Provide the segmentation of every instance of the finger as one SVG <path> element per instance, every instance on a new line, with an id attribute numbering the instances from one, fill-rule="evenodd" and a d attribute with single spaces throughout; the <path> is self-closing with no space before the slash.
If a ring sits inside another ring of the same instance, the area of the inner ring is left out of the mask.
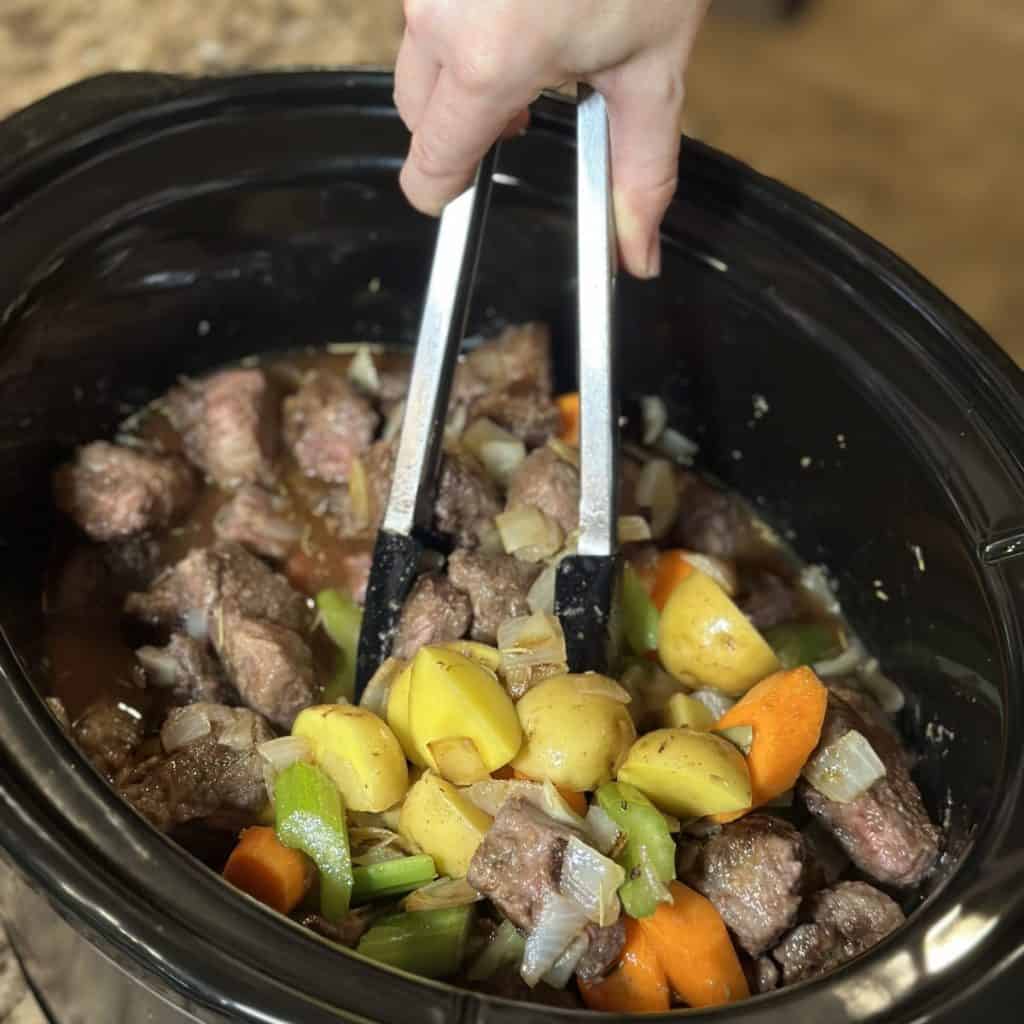
<path id="1" fill-rule="evenodd" d="M 394 92 L 394 100 L 400 116 L 410 132 L 415 132 L 417 126 L 434 90 L 441 67 L 407 31 L 403 37 L 396 62 Z"/>
<path id="2" fill-rule="evenodd" d="M 613 202 L 620 254 L 623 265 L 630 273 L 642 278 L 656 277 L 660 272 L 660 223 L 676 189 L 684 93 L 682 70 L 670 60 L 626 64 L 594 83 L 605 95 L 609 113 L 612 159 Z"/>
<path id="3" fill-rule="evenodd" d="M 525 133 L 530 123 L 530 112 L 528 108 L 521 111 L 510 120 L 503 131 L 501 137 L 503 139 L 512 139 Z"/>
<path id="4" fill-rule="evenodd" d="M 438 214 L 447 202 L 465 189 L 472 179 L 477 163 L 510 123 L 527 105 L 532 95 L 529 89 L 506 90 L 493 87 L 467 87 L 447 68 L 442 68 L 428 106 L 419 121 L 400 178 L 401 185 L 411 204 L 424 213 Z"/>

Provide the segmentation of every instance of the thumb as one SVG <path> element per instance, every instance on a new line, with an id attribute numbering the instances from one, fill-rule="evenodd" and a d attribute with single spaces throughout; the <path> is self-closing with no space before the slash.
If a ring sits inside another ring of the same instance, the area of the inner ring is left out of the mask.
<path id="1" fill-rule="evenodd" d="M 614 213 L 621 259 L 626 270 L 640 278 L 656 277 L 661 272 L 660 223 L 676 189 L 684 92 L 682 68 L 663 60 L 647 59 L 622 65 L 595 81 L 595 87 L 605 95 L 610 123 Z"/>

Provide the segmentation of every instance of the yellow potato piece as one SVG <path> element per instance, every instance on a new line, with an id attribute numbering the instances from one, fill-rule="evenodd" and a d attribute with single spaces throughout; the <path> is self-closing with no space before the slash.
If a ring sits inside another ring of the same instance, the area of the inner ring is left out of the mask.
<path id="1" fill-rule="evenodd" d="M 472 739 L 463 736 L 448 738 L 433 741 L 427 744 L 430 756 L 437 766 L 439 774 L 456 785 L 465 786 L 490 778 L 488 771 Z"/>
<path id="2" fill-rule="evenodd" d="M 458 640 L 445 643 L 440 646 L 448 650 L 452 650 L 482 665 L 494 673 L 499 669 L 501 657 L 498 649 L 480 642 L 467 640 Z"/>
<path id="3" fill-rule="evenodd" d="M 736 697 L 780 667 L 773 650 L 737 606 L 710 577 L 695 569 L 672 592 L 660 616 L 658 650 L 660 659 L 665 668 L 677 678 L 688 683 L 697 682 Z"/>
<path id="4" fill-rule="evenodd" d="M 721 737 L 705 732 L 682 728 L 669 728 L 654 731 L 643 736 L 634 743 L 618 773 L 618 779 L 634 786 L 642 792 L 661 810 L 683 819 L 749 808 L 752 801 L 750 777 L 745 759 L 733 744 Z"/>
<path id="5" fill-rule="evenodd" d="M 522 733 L 514 705 L 494 673 L 476 661 L 450 649 L 437 646 L 424 646 L 414 657 L 409 688 L 409 729 L 416 752 L 427 766 L 444 774 L 431 752 L 431 745 L 440 740 L 462 737 L 468 738 L 475 746 L 488 773 L 508 764 L 522 744 Z"/>
<path id="6" fill-rule="evenodd" d="M 526 693 L 516 706 L 525 738 L 522 748 L 512 763 L 513 768 L 534 779 L 548 779 L 556 785 L 577 791 L 591 790 L 614 777 L 637 734 L 628 709 L 629 695 L 612 680 L 594 673 L 560 675 L 542 682 Z"/>
<path id="7" fill-rule="evenodd" d="M 409 716 L 409 702 L 412 667 L 410 663 L 396 678 L 389 693 L 386 714 L 388 725 L 398 740 L 408 760 L 420 767 L 426 767 L 426 762 L 417 749 L 411 732 Z"/>
<path id="8" fill-rule="evenodd" d="M 467 873 L 470 861 L 491 824 L 492 819 L 447 781 L 428 769 L 410 789 L 403 805 L 399 822 L 399 832 L 433 858 L 439 873 L 454 878 L 464 877 Z"/>
<path id="9" fill-rule="evenodd" d="M 709 730 L 714 724 L 715 718 L 711 711 L 700 701 L 686 694 L 676 693 L 669 698 L 662 712 L 662 718 L 664 726 L 670 728 L 690 728 L 703 731 Z"/>
<path id="10" fill-rule="evenodd" d="M 408 768 L 404 754 L 398 741 L 385 722 L 365 708 L 350 705 L 328 704 L 310 707 L 302 711 L 293 724 L 292 735 L 305 737 L 312 747 L 314 760 L 334 781 L 341 792 L 346 808 L 355 811 L 381 812 L 397 804 L 405 795 L 408 788 Z"/>

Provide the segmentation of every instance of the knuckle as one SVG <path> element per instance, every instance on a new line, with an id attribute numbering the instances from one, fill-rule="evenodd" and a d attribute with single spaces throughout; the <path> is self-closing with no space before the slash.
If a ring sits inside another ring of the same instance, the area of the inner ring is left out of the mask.
<path id="1" fill-rule="evenodd" d="M 411 143 L 409 157 L 422 175 L 429 178 L 436 179 L 445 178 L 451 174 L 451 168 L 440 141 L 432 136 L 426 136 L 421 132 L 414 136 Z"/>
<path id="2" fill-rule="evenodd" d="M 452 72 L 459 87 L 466 92 L 475 96 L 493 93 L 501 83 L 503 72 L 503 63 L 497 51 L 490 48 L 481 47 L 471 54 L 461 56 L 452 67 Z"/>

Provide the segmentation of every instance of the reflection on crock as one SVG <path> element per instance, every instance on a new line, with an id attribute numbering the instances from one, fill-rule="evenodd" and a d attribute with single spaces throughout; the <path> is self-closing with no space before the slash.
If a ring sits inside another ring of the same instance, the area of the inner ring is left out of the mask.
<path id="1" fill-rule="evenodd" d="M 941 917 L 927 932 L 924 943 L 924 964 L 926 972 L 930 974 L 939 973 L 966 956 L 984 941 L 996 924 L 996 917 L 976 911 L 964 912 L 962 905 L 957 904 Z"/>
<path id="2" fill-rule="evenodd" d="M 835 995 L 842 1003 L 850 1019 L 862 1019 L 882 1014 L 888 1010 L 915 986 L 920 972 L 911 954 L 906 951 L 900 951 L 872 966 L 870 972 L 854 972 L 837 983 L 835 987 Z"/>

